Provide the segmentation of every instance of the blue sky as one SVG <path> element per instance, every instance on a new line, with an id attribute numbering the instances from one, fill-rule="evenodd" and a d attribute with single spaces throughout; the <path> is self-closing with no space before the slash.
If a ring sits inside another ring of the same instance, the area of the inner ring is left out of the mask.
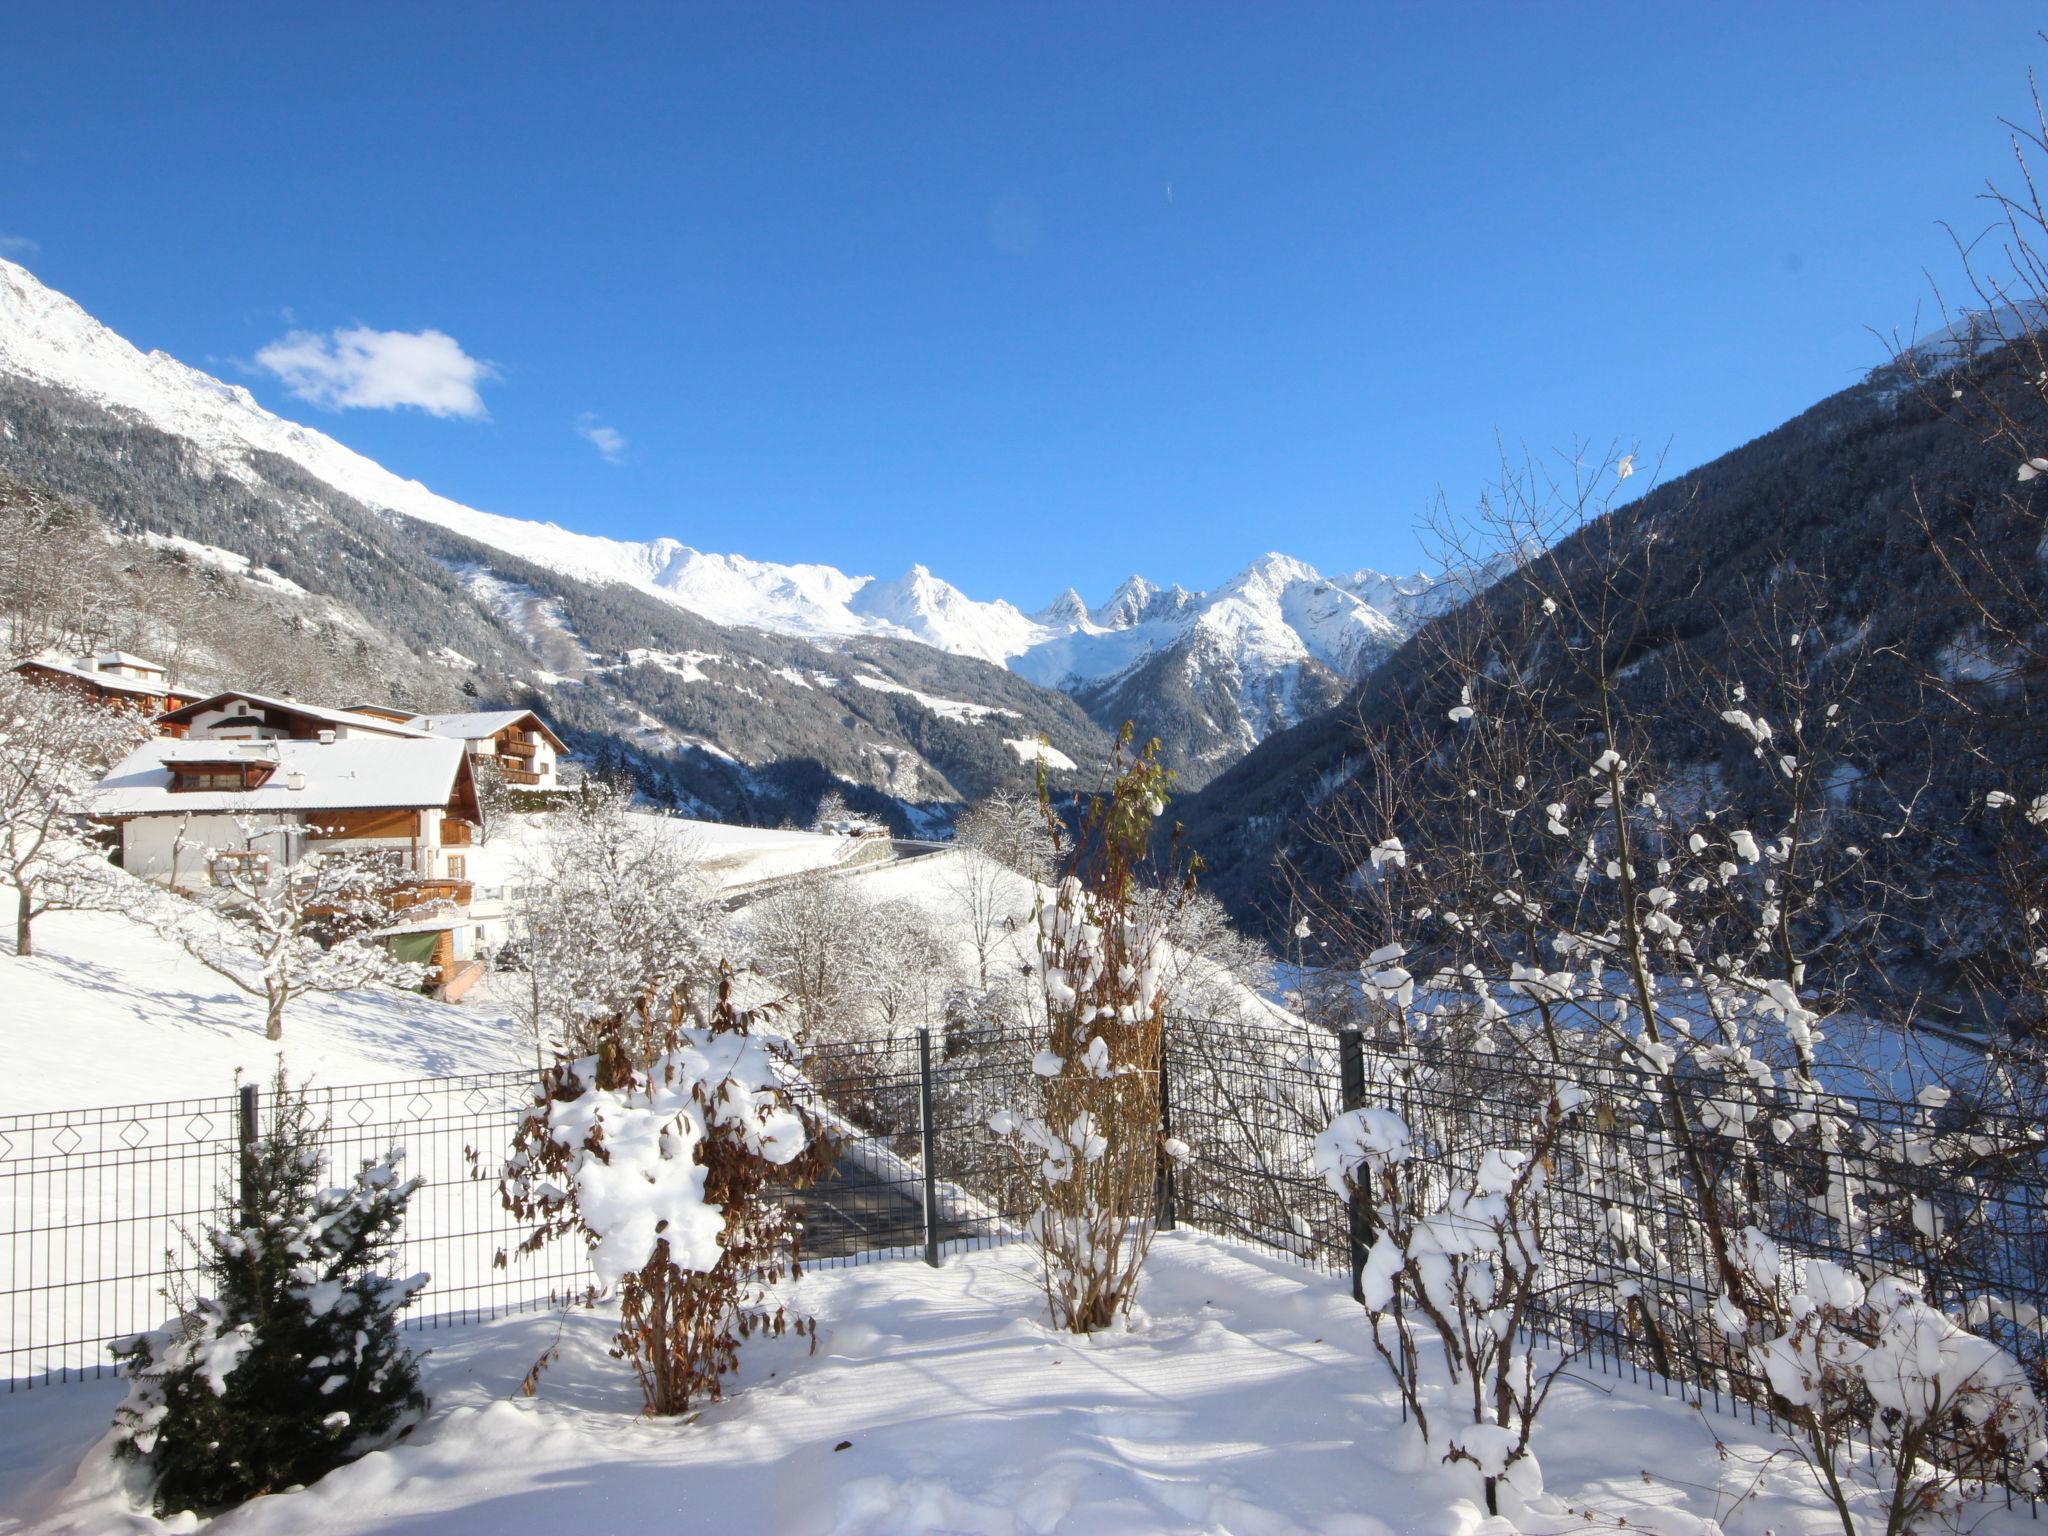
<path id="1" fill-rule="evenodd" d="M 1980 188 L 2011 163 L 1998 117 L 2023 110 L 2038 15 L 2022 5 L 1454 6 L 1119 4 L 1108 6 L 44 5 L 13 10 L 0 112 L 0 247 L 132 339 L 249 384 L 260 399 L 467 503 L 591 530 L 892 575 L 920 560 L 972 593 L 1037 606 L 1070 581 L 1096 601 L 1127 571 L 1210 586 L 1268 547 L 1334 570 L 1421 564 L 1420 518 L 1438 492 L 1467 507 L 1493 465 L 1496 433 L 1540 450 L 1622 438 L 1689 467 L 1768 429 L 1881 360 L 1871 328 L 1909 327 L 1954 261 L 1938 220 L 1981 228 Z"/>

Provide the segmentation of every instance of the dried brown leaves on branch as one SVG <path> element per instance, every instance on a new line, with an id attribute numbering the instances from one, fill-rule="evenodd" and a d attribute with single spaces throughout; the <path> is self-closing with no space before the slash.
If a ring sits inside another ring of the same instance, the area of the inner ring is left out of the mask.
<path id="1" fill-rule="evenodd" d="M 731 969 L 721 966 L 716 1005 L 703 1028 L 685 1027 L 679 1003 L 658 1017 L 619 1018 L 599 1033 L 593 1055 L 559 1059 L 542 1073 L 541 1095 L 522 1123 L 500 1177 L 501 1196 L 511 1214 L 533 1226 L 517 1251 L 530 1252 L 559 1237 L 584 1243 L 600 1290 L 615 1293 L 621 1310 L 613 1354 L 632 1362 L 650 1415 L 677 1415 L 706 1397 L 716 1401 L 745 1341 L 755 1335 L 810 1334 L 814 1323 L 789 1309 L 779 1287 L 801 1271 L 801 1214 L 777 1194 L 809 1184 L 829 1166 L 833 1148 L 784 1084 L 766 1043 L 753 1033 L 770 1011 L 735 1004 Z"/>
<path id="2" fill-rule="evenodd" d="M 1192 891 L 1192 876 L 1170 855 L 1163 873 L 1153 866 L 1152 839 L 1171 778 L 1153 741 L 1133 756 L 1128 725 L 1119 740 L 1111 785 L 1090 806 L 1072 843 L 1047 802 L 1046 823 L 1067 873 L 1038 913 L 1038 976 L 1044 1004 L 1044 1043 L 1032 1062 L 1036 1092 L 1030 1101 L 998 1112 L 989 1122 L 1026 1169 L 1038 1205 L 1029 1229 L 1041 1262 L 1049 1310 L 1056 1325 L 1081 1334 L 1108 1327 L 1129 1311 L 1155 1227 L 1161 1159 L 1172 1154 L 1161 1130 L 1160 1063 L 1168 1000 L 1165 945 L 1173 919 Z"/>

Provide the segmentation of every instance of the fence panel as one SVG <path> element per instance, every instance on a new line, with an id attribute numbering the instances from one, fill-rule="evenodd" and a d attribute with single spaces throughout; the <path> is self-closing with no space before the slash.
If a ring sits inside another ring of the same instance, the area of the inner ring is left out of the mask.
<path id="1" fill-rule="evenodd" d="M 404 1173 L 427 1181 L 412 1198 L 402 1230 L 397 1266 L 402 1274 L 425 1272 L 431 1281 L 405 1319 L 408 1328 L 433 1328 L 555 1302 L 586 1290 L 591 1279 L 583 1254 L 567 1244 L 555 1243 L 527 1256 L 512 1251 L 528 1231 L 505 1212 L 498 1197 L 495 1173 L 533 1096 L 536 1081 L 531 1073 L 513 1072 L 309 1090 L 316 1119 L 324 1119 L 328 1177 L 338 1181 L 394 1145 L 405 1149 Z"/>
<path id="2" fill-rule="evenodd" d="M 98 1374 L 106 1368 L 106 1341 L 157 1325 L 165 1313 L 165 1287 L 190 1282 L 195 1267 L 194 1237 L 222 1213 L 221 1199 L 237 1166 L 237 1107 L 232 1095 L 141 1105 L 0 1116 L 0 1375 L 12 1384 Z"/>
<path id="3" fill-rule="evenodd" d="M 1382 1040 L 1355 1057 L 1352 1096 L 1397 1110 L 1412 1128 L 1417 1174 L 1440 1194 L 1473 1175 L 1487 1150 L 1521 1146 L 1556 1085 L 1568 1078 L 1591 1096 L 1557 1150 L 1541 1198 L 1548 1271 L 1538 1328 L 1599 1366 L 1687 1383 L 1714 1405 L 1767 1415 L 1768 1395 L 1746 1351 L 1730 1347 L 1712 1319 L 1721 1284 L 1706 1242 L 1700 1178 L 1740 1185 L 1746 1212 L 1786 1253 L 1914 1279 L 1930 1302 L 2013 1353 L 2048 1397 L 2048 1134 L 2039 1122 L 1974 1106 L 1812 1094 L 1798 1125 L 1757 1121 L 1753 1134 L 1702 1137 L 1704 1166 L 1675 1155 L 1669 1115 L 1727 1124 L 1727 1084 L 1669 1082 L 1592 1049 L 1562 1068 L 1514 1051 L 1491 1053 Z M 107 1341 L 158 1324 L 197 1274 L 193 1238 L 231 1206 L 238 1145 L 236 1101 L 228 1096 L 0 1118 L 0 1370 L 13 1388 L 105 1372 Z M 803 1207 L 808 1264 L 933 1255 L 1018 1239 L 1033 1205 L 1031 1184 L 987 1128 L 992 1111 L 1033 1102 L 1033 1031 L 981 1026 L 934 1033 L 926 1057 L 911 1034 L 820 1044 L 789 1057 L 784 1080 L 833 1141 L 834 1161 L 818 1185 L 779 1196 Z M 1271 1029 L 1173 1019 L 1163 1058 L 1174 1138 L 1187 1145 L 1170 1193 L 1178 1222 L 1342 1274 L 1356 1251 L 1351 1214 L 1313 1172 L 1314 1139 L 1346 1103 L 1338 1037 L 1317 1028 Z M 400 1265 L 432 1276 L 407 1325 L 434 1328 L 584 1293 L 590 1272 L 573 1242 L 496 1263 L 523 1235 L 498 1202 L 492 1173 L 531 1097 L 531 1073 L 512 1072 L 311 1090 L 332 1180 L 397 1144 L 424 1183 L 403 1230 Z"/>
<path id="4" fill-rule="evenodd" d="M 110 1341 L 160 1325 L 197 1283 L 203 1231 L 229 1218 L 236 1198 L 240 1140 L 237 1097 L 226 1096 L 0 1118 L 0 1374 L 12 1388 L 106 1374 Z M 402 1232 L 398 1263 L 406 1273 L 425 1271 L 433 1280 L 407 1318 L 407 1327 L 428 1328 L 548 1302 L 589 1284 L 582 1255 L 556 1248 L 495 1263 L 523 1234 L 499 1206 L 493 1180 L 472 1177 L 472 1150 L 494 1169 L 532 1093 L 532 1075 L 514 1072 L 307 1090 L 315 1121 L 323 1123 L 324 1176 L 337 1183 L 391 1146 L 404 1147 L 406 1173 L 425 1178 Z"/>

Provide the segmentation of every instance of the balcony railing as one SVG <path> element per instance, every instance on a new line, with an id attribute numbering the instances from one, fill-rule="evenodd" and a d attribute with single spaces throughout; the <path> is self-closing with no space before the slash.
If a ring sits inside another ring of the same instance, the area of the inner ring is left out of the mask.
<path id="1" fill-rule="evenodd" d="M 440 879 L 422 879 L 393 887 L 382 893 L 382 900 L 395 913 L 442 902 L 467 907 L 472 900 L 473 884 L 466 880 Z"/>
<path id="2" fill-rule="evenodd" d="M 501 769 L 503 779 L 509 783 L 524 785 L 539 785 L 542 781 L 542 775 L 536 772 L 509 767 Z"/>
<path id="3" fill-rule="evenodd" d="M 537 755 L 538 747 L 536 742 L 516 738 L 499 741 L 497 748 L 498 754 L 503 757 L 523 759 L 531 759 Z"/>

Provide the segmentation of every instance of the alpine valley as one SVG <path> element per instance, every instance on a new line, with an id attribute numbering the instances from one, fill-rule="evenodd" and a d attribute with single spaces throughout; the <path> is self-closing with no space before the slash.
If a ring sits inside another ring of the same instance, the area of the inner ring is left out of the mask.
<path id="1" fill-rule="evenodd" d="M 671 538 L 624 542 L 466 507 L 258 404 L 250 393 L 157 351 L 144 353 L 19 265 L 0 259 L 0 470 L 18 493 L 55 493 L 96 511 L 116 559 L 141 578 L 168 563 L 251 614 L 236 656 L 219 639 L 181 649 L 182 680 L 204 684 L 267 659 L 274 687 L 333 704 L 376 695 L 427 710 L 467 697 L 540 707 L 588 754 L 623 766 L 655 797 L 702 815 L 767 822 L 804 817 L 829 787 L 904 831 L 941 830 L 960 806 L 997 788 L 1029 785 L 1041 759 L 1057 781 L 1092 780 L 1124 720 L 1161 741 L 1184 786 L 1202 785 L 1271 735 L 1328 710 L 1445 603 L 1444 585 L 1364 571 L 1330 577 L 1281 554 L 1266 554 L 1211 592 L 1131 578 L 1095 606 L 1070 589 L 1037 611 L 969 597 L 920 565 L 894 581 L 702 551 Z M 323 666 L 292 668 L 293 647 L 260 644 L 264 628 L 322 639 Z"/>

